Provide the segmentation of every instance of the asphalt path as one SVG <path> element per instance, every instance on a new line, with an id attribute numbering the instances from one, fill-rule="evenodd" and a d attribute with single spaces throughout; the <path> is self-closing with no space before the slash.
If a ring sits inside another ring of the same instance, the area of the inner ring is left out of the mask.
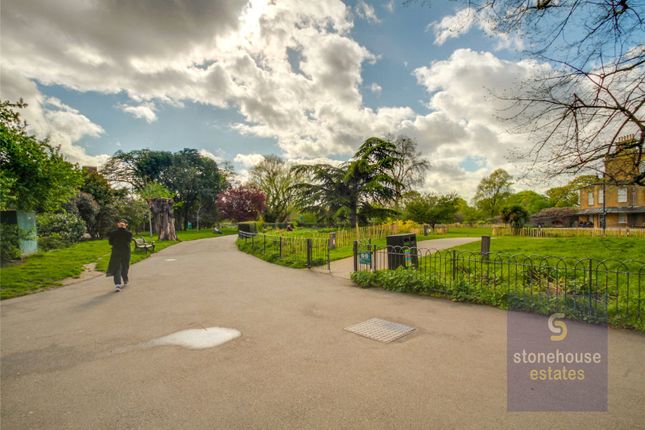
<path id="1" fill-rule="evenodd" d="M 399 429 L 605 428 L 632 429 L 645 426 L 645 336 L 625 330 L 609 330 L 609 407 L 607 412 L 506 412 L 506 312 L 495 308 L 353 287 L 348 280 L 313 271 L 292 269 L 270 264 L 236 250 L 233 236 L 180 243 L 132 266 L 131 285 L 121 293 L 113 293 L 110 281 L 103 276 L 30 296 L 1 302 L 1 429 Z M 218 326 L 240 330 L 241 336 L 214 348 L 194 350 L 178 346 L 151 346 L 150 341 L 185 329 L 201 329 Z M 376 317 L 417 327 L 415 333 L 387 345 L 344 331 L 344 327 Z"/>

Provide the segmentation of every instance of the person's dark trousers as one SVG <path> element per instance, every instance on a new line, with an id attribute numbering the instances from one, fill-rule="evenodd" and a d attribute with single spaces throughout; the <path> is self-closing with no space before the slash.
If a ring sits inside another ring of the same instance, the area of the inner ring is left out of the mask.
<path id="1" fill-rule="evenodd" d="M 123 283 L 128 283 L 128 276 L 130 257 L 129 252 L 127 255 L 123 255 L 119 262 L 118 267 L 114 273 L 114 285 L 121 285 L 123 279 Z"/>

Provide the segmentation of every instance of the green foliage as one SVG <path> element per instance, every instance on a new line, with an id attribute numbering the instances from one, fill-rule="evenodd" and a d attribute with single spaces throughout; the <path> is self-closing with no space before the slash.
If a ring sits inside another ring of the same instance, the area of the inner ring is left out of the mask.
<path id="1" fill-rule="evenodd" d="M 136 192 L 141 198 L 147 201 L 157 198 L 173 198 L 174 194 L 165 186 L 157 182 L 148 182 L 144 187 Z"/>
<path id="2" fill-rule="evenodd" d="M 82 182 L 81 172 L 77 167 L 66 161 L 58 149 L 26 132 L 26 123 L 22 122 L 16 109 L 27 107 L 22 101 L 14 104 L 4 100 L 0 105 L 0 209 L 12 209 L 43 211 L 55 211 L 75 195 Z"/>
<path id="3" fill-rule="evenodd" d="M 547 197 L 530 190 L 526 190 L 511 195 L 506 199 L 505 204 L 507 206 L 519 205 L 526 209 L 530 215 L 534 214 L 545 208 L 550 206 L 550 202 Z"/>
<path id="4" fill-rule="evenodd" d="M 48 213 L 37 215 L 37 226 L 39 237 L 39 245 L 42 241 L 42 238 L 47 236 L 54 237 L 56 241 L 61 240 L 71 244 L 81 240 L 86 230 L 85 224 L 81 218 L 77 215 L 72 213 L 62 212 L 64 213 Z"/>
<path id="5" fill-rule="evenodd" d="M 406 218 L 421 224 L 430 224 L 434 228 L 435 224 L 440 223 L 446 223 L 453 222 L 458 211 L 459 197 L 455 194 L 425 194 L 408 200 L 406 204 L 405 211 Z"/>
<path id="6" fill-rule="evenodd" d="M 42 236 L 38 238 L 38 249 L 43 252 L 48 251 L 54 249 L 64 248 L 72 245 L 72 242 L 63 238 L 63 236 L 59 233 L 52 233 L 47 236 Z"/>
<path id="7" fill-rule="evenodd" d="M 501 211 L 501 217 L 504 222 L 510 224 L 513 229 L 517 231 L 523 227 L 526 223 L 528 221 L 529 215 L 528 211 L 523 207 L 519 205 L 511 205 L 509 206 L 505 206 Z"/>
<path id="8" fill-rule="evenodd" d="M 506 199 L 511 195 L 512 176 L 507 173 L 504 169 L 497 169 L 488 176 L 481 180 L 474 197 L 474 201 L 477 208 L 491 218 L 497 216 Z"/>
<path id="9" fill-rule="evenodd" d="M 250 171 L 250 184 L 264 193 L 266 197 L 265 205 L 266 205 L 263 215 L 265 221 L 270 222 L 285 222 L 297 206 L 298 200 L 298 195 L 295 185 L 299 183 L 303 180 L 302 175 L 288 167 L 282 158 L 274 155 L 266 155 L 263 160 Z"/>
<path id="10" fill-rule="evenodd" d="M 131 197 L 122 197 L 117 200 L 118 214 L 118 218 L 124 218 L 128 221 L 130 229 L 135 231 L 140 229 L 144 224 L 147 219 L 149 211 L 149 206 L 145 201 L 139 198 Z"/>
<path id="11" fill-rule="evenodd" d="M 209 158 L 201 155 L 198 150 L 186 148 L 175 153 L 165 151 L 137 150 L 126 153 L 119 151 L 104 165 L 103 172 L 110 181 L 130 184 L 134 190 L 148 201 L 152 198 L 173 198 L 175 202 L 175 214 L 178 224 L 185 227 L 190 219 L 196 220 L 205 213 L 216 214 L 215 200 L 218 193 L 227 187 L 226 172 L 220 171 L 216 162 Z M 161 184 L 164 188 L 159 187 L 151 184 Z M 171 197 L 167 196 L 166 190 L 170 191 Z"/>
<path id="12" fill-rule="evenodd" d="M 376 217 L 393 214 L 394 211 L 384 208 L 384 204 L 391 202 L 396 198 L 400 188 L 400 183 L 390 175 L 390 171 L 401 161 L 401 156 L 392 142 L 373 137 L 364 142 L 351 160 L 338 166 L 324 164 L 295 166 L 293 171 L 304 176 L 307 181 L 296 185 L 303 203 L 303 210 L 317 212 L 320 218 L 330 222 L 334 220 L 356 226 L 360 223 L 365 223 L 369 217 Z"/>
<path id="13" fill-rule="evenodd" d="M 4 264 L 20 257 L 21 253 L 19 247 L 19 230 L 17 224 L 12 224 L 0 223 L 0 263 Z"/>

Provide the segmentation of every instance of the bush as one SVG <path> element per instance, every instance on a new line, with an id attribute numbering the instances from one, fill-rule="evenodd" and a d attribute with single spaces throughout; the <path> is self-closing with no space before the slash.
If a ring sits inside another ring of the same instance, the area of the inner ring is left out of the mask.
<path id="1" fill-rule="evenodd" d="M 69 244 L 79 242 L 85 233 L 86 229 L 84 222 L 79 216 L 71 213 L 47 213 L 37 216 L 38 235 L 41 236 L 41 242 L 43 237 L 54 237 L 54 240 L 63 240 Z"/>
<path id="2" fill-rule="evenodd" d="M 64 248 L 65 247 L 70 246 L 73 242 L 64 239 L 59 233 L 54 233 L 49 236 L 42 236 L 38 237 L 38 244 L 39 250 L 44 251 L 48 251 L 52 249 Z"/>
<path id="3" fill-rule="evenodd" d="M 4 264 L 12 260 L 19 258 L 21 254 L 18 241 L 19 237 L 18 227 L 14 224 L 10 224 L 0 223 L 0 260 L 2 264 Z"/>

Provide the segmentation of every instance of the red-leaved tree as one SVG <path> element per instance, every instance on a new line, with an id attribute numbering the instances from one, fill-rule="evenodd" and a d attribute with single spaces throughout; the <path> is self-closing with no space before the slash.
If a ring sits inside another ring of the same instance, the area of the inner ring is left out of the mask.
<path id="1" fill-rule="evenodd" d="M 222 219 L 229 219 L 236 222 L 241 221 L 254 220 L 264 211 L 266 198 L 265 194 L 256 188 L 244 186 L 230 188 L 224 191 L 217 196 L 216 206 Z"/>

